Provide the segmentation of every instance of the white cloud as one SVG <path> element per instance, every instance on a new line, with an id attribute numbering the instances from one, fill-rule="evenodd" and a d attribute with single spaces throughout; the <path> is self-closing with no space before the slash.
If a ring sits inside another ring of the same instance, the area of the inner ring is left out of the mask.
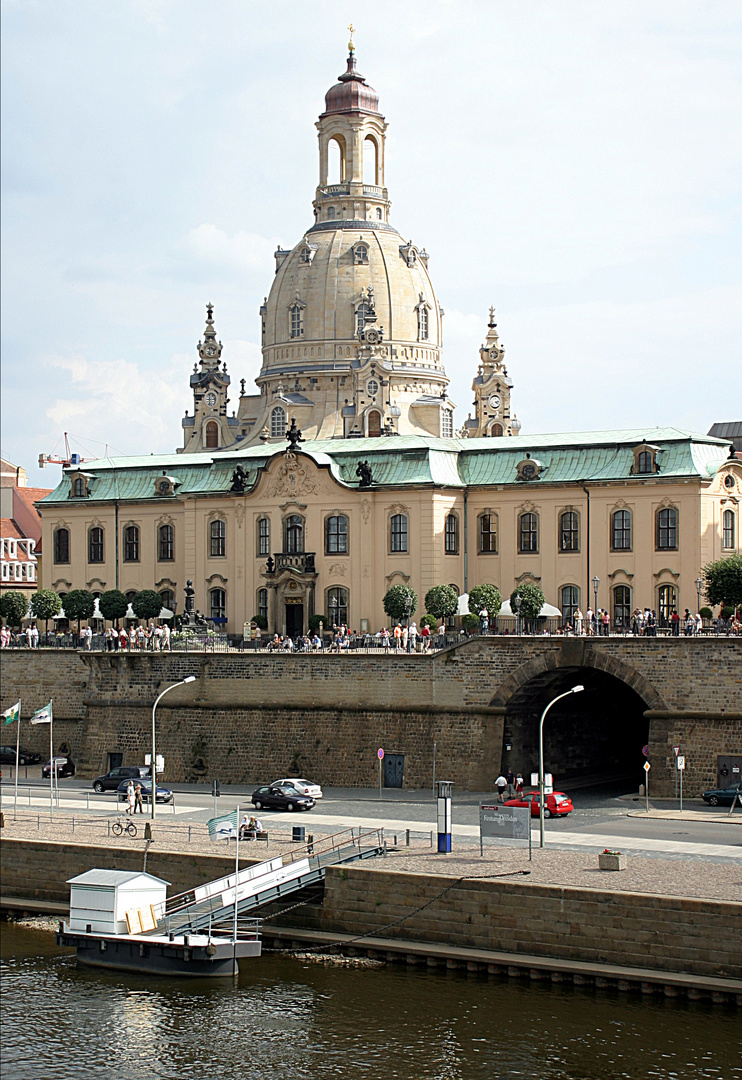
<path id="1" fill-rule="evenodd" d="M 263 271 L 269 266 L 279 241 L 244 231 L 239 231 L 231 235 L 213 224 L 205 223 L 189 231 L 187 243 L 191 254 L 202 261 L 212 263 L 225 269 L 259 270 Z"/>

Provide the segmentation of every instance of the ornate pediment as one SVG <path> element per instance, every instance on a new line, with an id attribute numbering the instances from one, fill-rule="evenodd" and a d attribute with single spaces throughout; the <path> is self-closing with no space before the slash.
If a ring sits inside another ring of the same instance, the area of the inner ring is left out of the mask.
<path id="1" fill-rule="evenodd" d="M 266 494 L 271 497 L 287 496 L 292 497 L 317 493 L 316 473 L 314 468 L 310 469 L 309 464 L 310 459 L 293 454 L 291 456 L 285 455 L 270 466 L 269 473 L 269 480 Z"/>

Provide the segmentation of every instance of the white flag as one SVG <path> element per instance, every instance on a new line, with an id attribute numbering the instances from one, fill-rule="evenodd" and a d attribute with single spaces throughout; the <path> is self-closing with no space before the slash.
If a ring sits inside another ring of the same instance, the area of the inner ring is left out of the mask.
<path id="1" fill-rule="evenodd" d="M 52 723 L 52 706 L 51 701 L 47 706 L 34 712 L 30 720 L 31 725 Z"/>

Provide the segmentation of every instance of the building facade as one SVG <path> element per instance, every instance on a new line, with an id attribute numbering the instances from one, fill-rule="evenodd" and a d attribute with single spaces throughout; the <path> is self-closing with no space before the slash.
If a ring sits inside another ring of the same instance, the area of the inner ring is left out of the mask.
<path id="1" fill-rule="evenodd" d="M 434 584 L 453 584 L 463 594 L 479 583 L 495 583 L 506 597 L 518 583 L 535 582 L 567 619 L 596 602 L 609 610 L 614 626 L 626 626 L 635 606 L 656 608 L 660 619 L 699 604 L 696 580 L 705 562 L 738 551 L 742 467 L 726 440 L 671 428 L 525 437 L 512 408 L 512 387 L 492 311 L 474 382 L 475 410 L 457 434 L 442 358 L 443 313 L 433 288 L 426 252 L 394 230 L 385 180 L 385 128 L 376 93 L 357 71 L 352 48 L 346 71 L 328 92 L 318 121 L 319 181 L 313 204 L 314 222 L 292 250 L 277 250 L 275 279 L 261 310 L 263 361 L 254 396 L 241 387 L 238 408 L 228 415 L 230 379 L 211 304 L 192 376 L 193 414 L 183 419 L 183 447 L 174 454 L 92 461 L 66 470 L 57 489 L 39 503 L 43 521 L 44 585 L 60 591 L 157 588 L 165 606 L 181 612 L 186 582 L 194 583 L 196 608 L 235 634 L 256 614 L 278 633 L 306 632 L 310 615 L 372 632 L 386 624 L 381 598 L 392 584 L 408 583 L 421 599 Z"/>

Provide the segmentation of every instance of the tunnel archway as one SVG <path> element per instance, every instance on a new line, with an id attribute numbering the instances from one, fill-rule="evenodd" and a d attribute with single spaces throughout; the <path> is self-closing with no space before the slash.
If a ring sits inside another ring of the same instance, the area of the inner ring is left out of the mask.
<path id="1" fill-rule="evenodd" d="M 538 735 L 541 713 L 549 702 L 576 685 L 584 685 L 584 691 L 562 699 L 550 709 L 544 725 L 544 770 L 553 774 L 555 784 L 567 786 L 570 782 L 597 783 L 625 780 L 635 789 L 641 781 L 644 758 L 642 750 L 649 740 L 649 722 L 643 713 L 655 703 L 645 699 L 654 696 L 644 688 L 644 695 L 615 674 L 591 667 L 574 665 L 543 670 L 520 682 L 513 690 L 506 703 L 502 753 L 502 768 L 522 773 L 527 785 L 532 772 L 538 772 Z"/>

